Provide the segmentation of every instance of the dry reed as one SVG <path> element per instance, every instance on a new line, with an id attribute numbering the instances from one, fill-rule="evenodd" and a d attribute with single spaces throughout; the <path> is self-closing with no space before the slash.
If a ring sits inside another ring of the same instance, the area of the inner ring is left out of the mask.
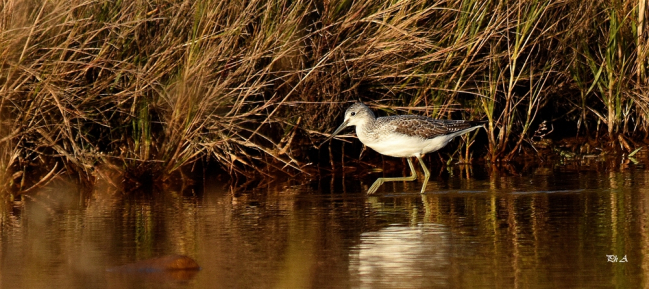
<path id="1" fill-rule="evenodd" d="M 347 102 L 360 99 L 377 108 L 410 111 L 424 107 L 419 113 L 441 118 L 458 117 L 489 120 L 487 160 L 510 160 L 542 122 L 540 110 L 546 118 L 572 123 L 576 130 L 610 139 L 647 138 L 649 114 L 648 110 L 646 0 L 601 2 L 561 1 L 423 1 L 322 1 L 187 1 L 175 0 L 145 1 L 43 1 L 11 0 L 0 3 L 0 118 L 0 168 L 8 191 L 22 191 L 62 171 L 91 176 L 98 163 L 109 163 L 134 176 L 145 174 L 163 177 L 199 159 L 212 159 L 233 174 L 267 173 L 264 167 L 272 167 L 292 175 L 305 170 L 304 151 L 334 126 Z M 26 174 L 45 176 L 24 184 Z"/>

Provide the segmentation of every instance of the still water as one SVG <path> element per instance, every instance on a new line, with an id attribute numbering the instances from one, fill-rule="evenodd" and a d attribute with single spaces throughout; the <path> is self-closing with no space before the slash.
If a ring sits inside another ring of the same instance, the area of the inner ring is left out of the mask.
<path id="1" fill-rule="evenodd" d="M 0 288 L 638 288 L 647 287 L 649 238 L 649 170 L 638 164 L 609 169 L 604 166 L 543 165 L 524 168 L 506 167 L 448 167 L 433 173 L 425 195 L 419 194 L 420 182 L 385 183 L 374 196 L 366 196 L 365 190 L 380 173 L 360 177 L 335 177 L 306 182 L 286 181 L 251 187 L 232 187 L 220 178 L 207 179 L 204 183 L 185 190 L 161 189 L 148 193 L 126 194 L 114 188 L 115 182 L 101 180 L 92 192 L 80 190 L 72 182 L 58 181 L 13 203 L 6 204 L 0 219 Z M 189 273 L 107 273 L 108 268 L 168 254 L 183 254 L 193 258 L 203 267 L 201 271 Z M 404 173 L 398 170 L 384 175 L 398 175 Z"/>

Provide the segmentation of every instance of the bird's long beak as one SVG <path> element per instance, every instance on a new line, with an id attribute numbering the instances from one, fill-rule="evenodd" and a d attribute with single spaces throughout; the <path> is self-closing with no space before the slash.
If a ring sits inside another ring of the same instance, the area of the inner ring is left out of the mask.
<path id="1" fill-rule="evenodd" d="M 345 120 L 330 136 L 319 146 L 318 147 L 318 148 L 322 146 L 322 144 L 323 144 L 329 141 L 336 135 L 341 131 L 347 127 L 349 120 Z"/>

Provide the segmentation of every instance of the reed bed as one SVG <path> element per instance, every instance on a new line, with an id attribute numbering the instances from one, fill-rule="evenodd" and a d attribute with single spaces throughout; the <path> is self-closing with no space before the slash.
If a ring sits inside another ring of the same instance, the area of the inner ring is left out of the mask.
<path id="1" fill-rule="evenodd" d="M 543 122 L 561 122 L 573 128 L 573 135 L 584 135 L 630 151 L 647 137 L 649 116 L 647 70 L 647 0 L 589 1 L 471 1 L 438 0 L 368 1 L 211 0 L 199 1 L 164 0 L 152 1 L 64 1 L 10 0 L 0 3 L 0 167 L 6 191 L 24 192 L 64 171 L 92 179 L 99 165 L 107 164 L 135 178 L 145 175 L 160 179 L 198 160 L 211 160 L 233 175 L 269 174 L 269 167 L 295 176 L 310 166 L 304 155 L 338 124 L 343 109 L 357 99 L 386 112 L 415 112 L 438 118 L 488 119 L 484 158 L 490 161 L 509 161 L 524 147 L 533 147 Z"/>

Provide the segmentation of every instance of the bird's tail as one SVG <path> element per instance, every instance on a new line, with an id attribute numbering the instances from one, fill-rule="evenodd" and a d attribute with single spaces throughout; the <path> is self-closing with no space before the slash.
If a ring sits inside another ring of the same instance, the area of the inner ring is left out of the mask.
<path id="1" fill-rule="evenodd" d="M 475 130 L 480 128 L 484 128 L 485 123 L 489 122 L 487 121 L 481 120 L 483 121 L 470 121 L 471 127 L 455 132 L 449 135 L 451 139 L 457 136 L 459 136 Z"/>

